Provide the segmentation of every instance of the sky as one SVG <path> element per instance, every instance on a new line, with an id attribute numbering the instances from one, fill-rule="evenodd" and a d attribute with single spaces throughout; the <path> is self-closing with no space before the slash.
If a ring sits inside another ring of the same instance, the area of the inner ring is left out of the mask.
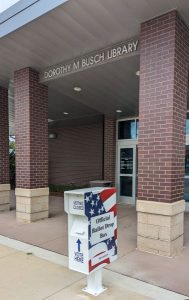
<path id="1" fill-rule="evenodd" d="M 5 10 L 9 7 L 16 3 L 17 2 L 21 0 L 0 0 L 0 13 Z"/>

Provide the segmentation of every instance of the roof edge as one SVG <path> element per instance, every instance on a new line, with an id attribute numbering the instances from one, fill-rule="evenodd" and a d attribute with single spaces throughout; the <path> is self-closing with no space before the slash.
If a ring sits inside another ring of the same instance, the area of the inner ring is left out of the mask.
<path id="1" fill-rule="evenodd" d="M 17 2 L 16 3 L 9 7 L 1 13 L 0 14 L 0 24 L 1 24 L 14 16 L 22 11 L 26 9 L 30 6 L 41 0 L 21 0 Z"/>
<path id="2" fill-rule="evenodd" d="M 0 38 L 1 38 L 7 35 L 25 25 L 46 13 L 63 4 L 69 0 L 20 0 L 20 1 L 16 3 L 6 10 L 0 14 Z"/>

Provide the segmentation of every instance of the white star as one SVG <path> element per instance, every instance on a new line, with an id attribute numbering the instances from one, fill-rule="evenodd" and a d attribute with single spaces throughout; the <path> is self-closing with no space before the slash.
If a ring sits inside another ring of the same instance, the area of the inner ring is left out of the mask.
<path id="1" fill-rule="evenodd" d="M 85 199 L 87 203 L 90 201 L 89 196 L 85 196 L 87 197 Z"/>
<path id="2" fill-rule="evenodd" d="M 101 209 L 99 209 L 98 211 L 99 215 L 101 213 Z"/>
<path id="3" fill-rule="evenodd" d="M 97 200 L 100 200 L 100 196 L 98 194 L 97 196 Z"/>
<path id="4" fill-rule="evenodd" d="M 92 207 L 93 206 L 94 206 L 95 203 L 93 199 L 91 202 Z"/>
<path id="5" fill-rule="evenodd" d="M 94 198 L 93 197 L 93 194 L 91 192 L 90 194 L 90 199 Z"/>
<path id="6" fill-rule="evenodd" d="M 91 216 L 94 215 L 94 209 L 91 209 L 89 213 L 90 213 Z"/>

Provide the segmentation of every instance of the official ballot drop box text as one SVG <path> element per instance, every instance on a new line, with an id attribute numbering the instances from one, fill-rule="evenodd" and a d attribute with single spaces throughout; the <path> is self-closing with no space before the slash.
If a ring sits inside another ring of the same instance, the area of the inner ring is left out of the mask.
<path id="1" fill-rule="evenodd" d="M 117 256 L 117 215 L 116 192 L 115 188 L 91 187 L 91 188 L 68 191 L 64 193 L 64 198 L 65 210 L 68 215 L 68 242 L 69 264 L 69 268 L 76 271 L 86 274 L 93 272 L 116 260 Z"/>

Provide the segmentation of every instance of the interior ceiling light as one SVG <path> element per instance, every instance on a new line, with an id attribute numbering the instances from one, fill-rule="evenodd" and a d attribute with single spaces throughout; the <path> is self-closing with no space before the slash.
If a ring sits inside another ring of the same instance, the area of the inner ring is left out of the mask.
<path id="1" fill-rule="evenodd" d="M 57 138 L 57 134 L 55 133 L 49 133 L 49 139 L 56 139 Z"/>
<path id="2" fill-rule="evenodd" d="M 122 113 L 122 110 L 118 109 L 115 111 L 118 113 Z"/>
<path id="3" fill-rule="evenodd" d="M 48 119 L 49 124 L 50 122 L 54 122 L 54 120 L 50 119 Z"/>
<path id="4" fill-rule="evenodd" d="M 138 71 L 140 70 L 136 71 L 136 75 L 139 76 L 140 76 L 140 71 Z"/>
<path id="5" fill-rule="evenodd" d="M 74 87 L 74 91 L 79 92 L 83 89 L 80 88 L 82 87 L 76 86 Z"/>
<path id="6" fill-rule="evenodd" d="M 68 115 L 70 113 L 67 112 L 63 112 L 64 115 Z"/>

